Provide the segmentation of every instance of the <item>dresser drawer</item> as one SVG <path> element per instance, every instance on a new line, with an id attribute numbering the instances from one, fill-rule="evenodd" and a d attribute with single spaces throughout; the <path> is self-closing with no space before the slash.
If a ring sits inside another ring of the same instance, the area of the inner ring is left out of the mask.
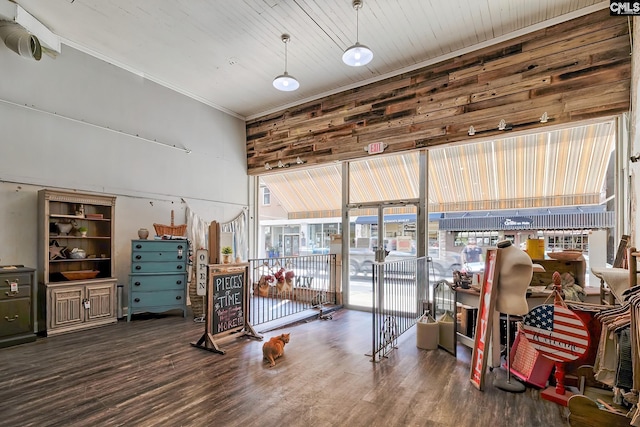
<path id="1" fill-rule="evenodd" d="M 20 298 L 27 298 L 31 296 L 31 289 L 32 285 L 28 282 L 18 281 L 18 292 L 12 292 L 10 286 L 5 281 L 4 283 L 4 277 L 0 285 L 0 301 L 6 300 L 10 300 Z M 14 280 L 15 278 L 9 279 Z"/>
<path id="2" fill-rule="evenodd" d="M 186 256 L 188 250 L 188 246 L 187 241 L 157 240 L 158 241 L 150 240 L 149 241 L 143 240 L 136 240 L 132 242 L 132 250 L 134 257 L 136 252 L 144 251 L 149 252 L 177 252 L 181 249 Z"/>
<path id="3" fill-rule="evenodd" d="M 0 300 L 21 297 L 27 297 L 31 295 L 31 275 L 18 273 L 14 274 L 2 274 L 0 277 Z M 10 284 L 16 281 L 18 288 L 18 293 L 11 292 Z"/>
<path id="4" fill-rule="evenodd" d="M 184 262 L 186 261 L 188 255 L 186 251 L 151 251 L 147 252 L 132 252 L 132 261 L 137 262 L 145 262 L 149 261 L 162 262 L 169 262 L 173 261 Z"/>
<path id="5" fill-rule="evenodd" d="M 134 310 L 141 308 L 145 308 L 161 306 L 173 306 L 182 307 L 185 303 L 185 298 L 184 291 L 176 290 L 167 290 L 169 291 L 147 292 L 133 292 L 131 296 L 131 304 Z"/>
<path id="6" fill-rule="evenodd" d="M 130 286 L 132 292 L 138 292 L 175 289 L 186 289 L 186 276 L 183 274 L 164 274 L 162 275 L 130 275 Z"/>
<path id="7" fill-rule="evenodd" d="M 132 262 L 132 273 L 177 273 L 186 271 L 186 263 L 183 261 L 178 262 L 178 261 L 161 262 Z"/>
<path id="8" fill-rule="evenodd" d="M 6 300 L 0 301 L 0 336 L 7 336 L 16 334 L 33 332 L 31 329 L 31 303 L 30 299 L 23 299 L 12 301 Z"/>

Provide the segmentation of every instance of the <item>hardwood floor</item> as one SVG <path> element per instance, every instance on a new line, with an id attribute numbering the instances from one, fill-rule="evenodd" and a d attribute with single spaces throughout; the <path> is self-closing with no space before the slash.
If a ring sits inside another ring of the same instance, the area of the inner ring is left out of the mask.
<path id="1" fill-rule="evenodd" d="M 492 387 L 492 374 L 488 374 L 486 391 L 477 391 L 469 381 L 470 350 L 460 346 L 457 359 L 442 350 L 427 351 L 416 348 L 414 327 L 400 338 L 398 349 L 380 363 L 372 363 L 364 354 L 371 350 L 370 314 L 342 309 L 329 320 L 317 320 L 266 333 L 265 339 L 283 332 L 291 332 L 291 341 L 273 369 L 262 358 L 262 342 L 247 338 L 235 338 L 219 343 L 227 354 L 219 355 L 190 346 L 204 333 L 204 325 L 178 316 L 139 317 L 129 323 L 121 321 L 116 325 L 71 334 L 39 339 L 35 342 L 0 350 L 0 426 L 262 426 L 492 426 L 568 426 L 563 417 L 563 407 L 542 399 L 530 389 L 521 394 L 511 394 Z"/>

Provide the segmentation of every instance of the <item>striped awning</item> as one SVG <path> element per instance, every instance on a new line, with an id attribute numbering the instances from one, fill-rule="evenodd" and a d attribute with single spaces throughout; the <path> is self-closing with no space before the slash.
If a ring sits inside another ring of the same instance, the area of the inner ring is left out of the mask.
<path id="1" fill-rule="evenodd" d="M 448 212 L 587 205 L 602 204 L 606 171 L 615 145 L 616 126 L 614 120 L 542 133 L 429 149 L 429 212 Z M 262 176 L 262 184 L 267 186 L 292 218 L 339 216 L 341 207 L 341 167 L 337 164 Z M 350 163 L 350 203 L 378 202 L 418 198 L 418 168 L 419 156 L 417 152 L 409 152 L 399 155 L 369 157 Z"/>

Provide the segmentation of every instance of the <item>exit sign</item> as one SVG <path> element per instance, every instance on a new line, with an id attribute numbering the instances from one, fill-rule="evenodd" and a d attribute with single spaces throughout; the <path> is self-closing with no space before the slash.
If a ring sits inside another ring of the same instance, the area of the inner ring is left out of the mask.
<path id="1" fill-rule="evenodd" d="M 377 154 L 382 153 L 387 146 L 388 145 L 382 142 L 376 142 L 374 143 L 370 143 L 364 150 L 368 152 L 368 154 L 372 155 L 373 154 Z"/>

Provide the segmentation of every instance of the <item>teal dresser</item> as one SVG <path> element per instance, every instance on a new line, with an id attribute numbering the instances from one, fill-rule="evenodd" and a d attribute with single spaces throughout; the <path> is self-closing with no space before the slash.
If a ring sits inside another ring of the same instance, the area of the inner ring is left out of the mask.
<path id="1" fill-rule="evenodd" d="M 132 248 L 131 273 L 129 277 L 129 299 L 127 321 L 131 320 L 132 315 L 138 313 L 161 313 L 171 310 L 182 310 L 186 318 L 187 279 L 187 266 L 189 251 L 187 240 L 132 240 Z"/>

